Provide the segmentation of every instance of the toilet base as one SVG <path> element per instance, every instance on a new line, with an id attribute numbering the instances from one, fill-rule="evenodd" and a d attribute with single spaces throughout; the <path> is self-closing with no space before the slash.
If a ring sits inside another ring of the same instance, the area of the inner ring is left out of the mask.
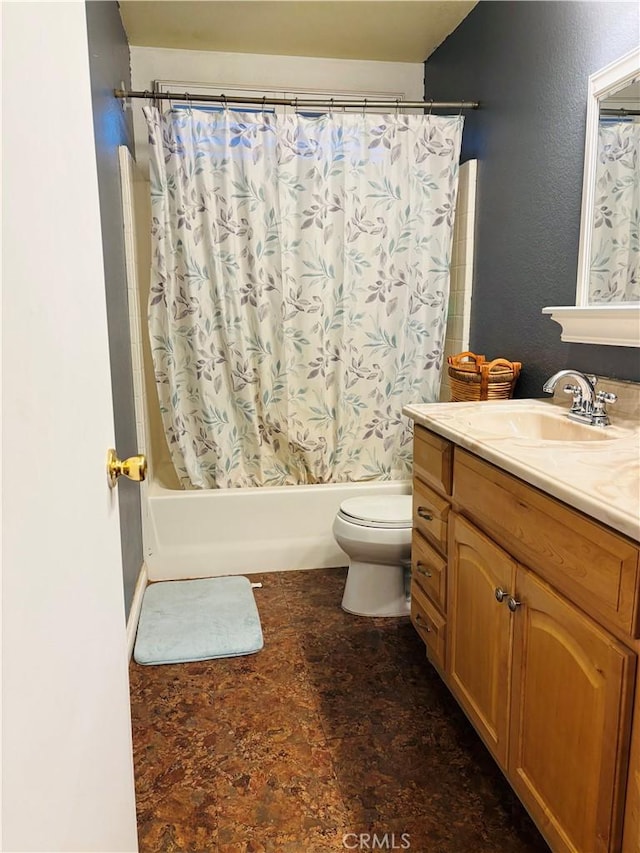
<path id="1" fill-rule="evenodd" d="M 407 593 L 405 581 L 405 568 L 401 565 L 387 565 L 350 561 L 342 602 L 342 609 L 354 615 L 384 617 L 394 617 L 405 616 L 410 613 L 410 603 Z"/>

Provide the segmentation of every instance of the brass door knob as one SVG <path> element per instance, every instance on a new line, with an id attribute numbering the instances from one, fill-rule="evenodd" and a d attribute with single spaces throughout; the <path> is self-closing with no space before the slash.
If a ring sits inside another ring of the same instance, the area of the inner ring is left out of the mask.
<path id="1" fill-rule="evenodd" d="M 136 455 L 122 461 L 118 458 L 115 449 L 109 449 L 107 460 L 107 475 L 110 488 L 114 488 L 117 483 L 117 479 L 121 474 L 134 481 L 142 481 L 146 479 L 147 467 L 146 457 L 142 454 Z"/>

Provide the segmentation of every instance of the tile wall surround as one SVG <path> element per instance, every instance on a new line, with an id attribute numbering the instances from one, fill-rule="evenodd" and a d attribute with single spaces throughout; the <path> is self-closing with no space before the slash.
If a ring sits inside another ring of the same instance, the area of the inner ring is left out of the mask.
<path id="1" fill-rule="evenodd" d="M 450 290 L 447 325 L 444 349 L 440 401 L 445 402 L 450 401 L 450 386 L 447 368 L 447 356 L 469 350 L 470 321 L 473 278 L 474 242 L 476 208 L 477 160 L 470 160 L 461 165 L 460 169 L 452 247 L 450 279 Z"/>

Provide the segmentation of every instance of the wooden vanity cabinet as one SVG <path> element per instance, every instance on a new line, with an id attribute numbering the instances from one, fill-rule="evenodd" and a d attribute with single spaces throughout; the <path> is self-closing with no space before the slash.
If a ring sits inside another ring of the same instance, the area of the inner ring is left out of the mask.
<path id="1" fill-rule="evenodd" d="M 438 641 L 438 661 L 427 641 L 427 652 L 555 852 L 594 853 L 621 851 L 629 746 L 638 643 L 633 637 L 637 629 L 638 548 L 629 540 L 470 454 L 455 447 L 447 522 L 448 540 L 438 588 L 447 588 Z M 417 568 L 421 534 L 415 530 L 412 560 Z M 426 600 L 414 570 L 417 608 Z M 566 571 L 562 590 L 552 583 L 564 563 Z M 625 831 L 624 853 L 640 850 Z M 640 816 L 627 814 L 627 824 L 637 833 Z M 640 752 L 640 719 L 635 734 L 636 751 Z M 554 519 L 550 527 L 541 528 L 542 518 Z M 599 591 L 594 607 L 586 609 Z M 416 426 L 417 435 L 428 431 Z M 592 573 L 589 560 L 596 558 Z M 528 554 L 533 565 L 524 564 Z"/>

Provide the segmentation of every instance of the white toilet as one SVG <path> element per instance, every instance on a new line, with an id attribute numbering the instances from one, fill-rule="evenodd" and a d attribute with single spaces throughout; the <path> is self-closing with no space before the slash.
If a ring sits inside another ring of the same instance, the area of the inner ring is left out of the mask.
<path id="1" fill-rule="evenodd" d="M 365 497 L 348 499 L 342 503 L 333 525 L 333 532 L 337 543 L 349 558 L 349 568 L 341 608 L 353 614 L 367 616 L 403 616 L 408 614 L 410 609 L 407 579 L 411 548 L 412 514 L 412 495 L 391 495 L 382 497 Z"/>

